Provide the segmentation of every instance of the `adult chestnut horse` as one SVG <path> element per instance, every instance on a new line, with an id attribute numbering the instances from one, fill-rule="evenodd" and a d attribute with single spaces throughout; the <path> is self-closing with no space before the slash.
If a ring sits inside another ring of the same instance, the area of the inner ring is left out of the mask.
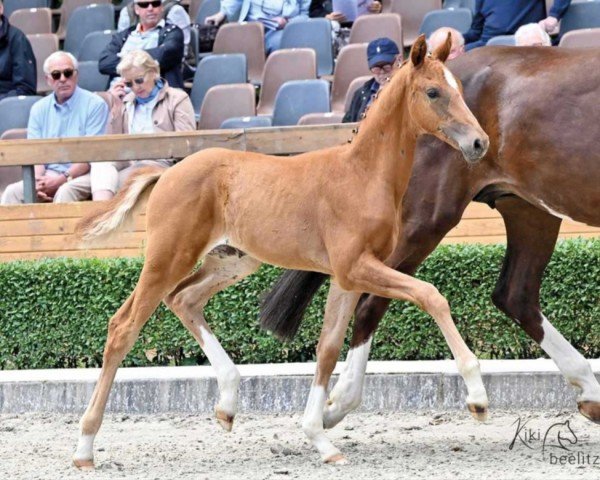
<path id="1" fill-rule="evenodd" d="M 262 262 L 293 268 L 319 271 L 333 276 L 322 332 L 317 351 L 317 369 L 305 410 L 303 429 L 326 462 L 343 463 L 345 458 L 323 433 L 323 415 L 328 383 L 340 351 L 348 322 L 362 292 L 413 301 L 433 316 L 448 342 L 469 390 L 468 403 L 475 416 L 484 416 L 488 404 L 477 361 L 460 336 L 452 320 L 447 302 L 433 286 L 391 269 L 384 262 L 393 251 L 401 229 L 399 212 L 410 175 L 417 137 L 428 132 L 460 150 L 467 161 L 477 162 L 487 150 L 489 140 L 464 102 L 456 80 L 443 64 L 450 50 L 450 39 L 428 58 L 424 37 L 418 39 L 411 50 L 410 61 L 398 69 L 373 105 L 358 134 L 350 144 L 300 155 L 286 160 L 253 153 L 210 148 L 190 156 L 171 169 L 145 171 L 134 177 L 123 191 L 86 222 L 85 235 L 92 238 L 112 232 L 129 215 L 143 194 L 153 186 L 146 209 L 147 227 L 146 259 L 135 290 L 110 321 L 100 377 L 82 421 L 79 441 L 74 458 L 75 466 L 93 467 L 93 441 L 101 423 L 108 395 L 119 364 L 132 346 L 145 322 L 163 299 L 195 337 L 216 370 L 221 395 L 215 413 L 222 426 L 230 431 L 237 408 L 239 373 L 205 322 L 201 309 L 213 294 L 257 270 Z M 191 273 L 198 260 L 207 256 L 199 272 Z"/>
<path id="2" fill-rule="evenodd" d="M 456 153 L 432 137 L 424 137 L 418 144 L 412 176 L 404 199 L 402 214 L 403 232 L 387 264 L 410 276 L 460 220 L 465 207 L 473 200 L 487 203 L 501 213 L 506 226 L 507 246 L 503 267 L 492 297 L 494 304 L 515 321 L 552 358 L 566 378 L 577 390 L 578 410 L 591 421 L 600 422 L 600 387 L 588 363 L 551 324 L 541 311 L 539 297 L 542 275 L 553 251 L 562 218 L 569 218 L 600 227 L 600 112 L 598 105 L 600 92 L 600 49 L 573 50 L 549 48 L 488 47 L 475 50 L 451 62 L 448 67 L 462 80 L 465 99 L 490 137 L 490 149 L 484 160 L 476 165 L 466 165 Z M 330 396 L 325 413 L 325 427 L 331 427 L 360 404 L 364 373 L 373 334 L 390 303 L 388 299 L 368 295 L 363 298 L 356 311 L 355 325 L 346 367 Z M 304 309 L 326 276 L 319 273 L 286 272 L 268 296 L 263 307 L 262 325 L 282 337 L 292 337 L 298 327 Z"/>

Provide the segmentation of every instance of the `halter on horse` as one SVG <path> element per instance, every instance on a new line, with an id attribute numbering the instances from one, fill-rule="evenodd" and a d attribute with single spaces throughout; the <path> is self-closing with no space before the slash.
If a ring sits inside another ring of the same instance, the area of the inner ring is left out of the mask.
<path id="1" fill-rule="evenodd" d="M 476 162 L 485 154 L 489 140 L 464 102 L 456 80 L 443 64 L 450 50 L 450 38 L 429 59 L 423 35 L 414 43 L 408 63 L 394 74 L 373 105 L 358 134 L 350 144 L 283 159 L 254 153 L 212 149 L 197 152 L 167 171 L 145 171 L 131 179 L 127 187 L 86 222 L 87 238 L 114 232 L 148 190 L 152 190 L 147 203 L 147 243 L 145 263 L 135 290 L 110 321 L 102 370 L 89 405 L 81 421 L 81 434 L 73 462 L 80 467 L 93 467 L 93 441 L 101 423 L 105 406 L 117 368 L 138 337 L 139 331 L 162 300 L 173 310 L 199 343 L 216 371 L 221 395 L 215 414 L 223 428 L 230 431 L 237 408 L 239 373 L 207 325 L 201 310 L 211 296 L 257 270 L 263 262 L 290 268 L 320 271 L 333 276 L 322 331 L 317 350 L 317 370 L 305 411 L 303 429 L 326 462 L 343 463 L 345 458 L 323 433 L 323 415 L 328 383 L 340 351 L 348 323 L 362 291 L 412 301 L 432 315 L 445 335 L 469 390 L 467 402 L 475 417 L 485 418 L 488 403 L 476 358 L 465 345 L 452 320 L 447 302 L 431 285 L 387 267 L 384 262 L 393 251 L 401 230 L 399 214 L 411 171 L 416 140 L 427 132 L 461 151 L 467 161 Z M 205 261 L 197 273 L 191 273 L 199 258 Z"/>

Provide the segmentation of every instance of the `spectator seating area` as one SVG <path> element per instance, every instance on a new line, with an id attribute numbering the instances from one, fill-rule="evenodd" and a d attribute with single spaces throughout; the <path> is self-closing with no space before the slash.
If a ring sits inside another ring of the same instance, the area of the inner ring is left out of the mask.
<path id="1" fill-rule="evenodd" d="M 360 16 L 354 23 L 349 35 L 349 43 L 340 49 L 336 59 L 333 54 L 331 22 L 323 18 L 290 23 L 284 30 L 280 49 L 265 57 L 263 25 L 259 23 L 227 23 L 219 29 L 212 52 L 196 56 L 192 61 L 193 77 L 188 78 L 189 93 L 196 113 L 199 129 L 275 126 L 340 122 L 353 94 L 369 77 L 366 56 L 366 46 L 369 41 L 384 36 L 392 38 L 403 49 L 409 48 L 419 32 L 428 35 L 441 26 L 450 26 L 464 32 L 470 27 L 476 0 L 382 0 L 383 14 Z M 4 0 L 5 13 L 11 22 L 26 33 L 32 45 L 38 69 L 37 90 L 39 96 L 49 92 L 42 67 L 44 60 L 59 48 L 70 52 L 79 59 L 80 86 L 93 91 L 104 91 L 108 86 L 108 77 L 99 73 L 97 64 L 100 53 L 110 41 L 115 29 L 119 11 L 132 0 L 63 0 L 59 8 L 54 8 L 53 0 Z M 600 46 L 600 0 L 574 0 L 560 24 L 560 47 Z M 8 130 L 26 127 L 29 108 L 38 97 L 3 100 L 0 104 L 0 134 Z M 189 10 L 191 20 L 199 24 L 219 10 L 220 0 L 183 0 L 182 5 Z M 488 45 L 514 45 L 514 36 L 508 35 L 490 39 Z M 11 116 L 1 114 L 10 107 Z"/>

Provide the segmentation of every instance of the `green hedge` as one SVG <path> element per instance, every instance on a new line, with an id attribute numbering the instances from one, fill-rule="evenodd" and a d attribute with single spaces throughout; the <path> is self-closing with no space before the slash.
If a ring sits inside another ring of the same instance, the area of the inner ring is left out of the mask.
<path id="1" fill-rule="evenodd" d="M 133 289 L 142 264 L 140 259 L 83 260 L 58 259 L 35 262 L 0 263 L 0 369 L 76 367 L 95 367 L 100 365 L 108 320 Z M 527 358 L 541 356 L 541 351 L 515 325 L 494 307 L 490 299 L 504 253 L 504 246 L 453 245 L 440 247 L 419 270 L 418 277 L 431 282 L 449 299 L 458 329 L 479 358 Z M 291 362 L 313 360 L 326 296 L 324 288 L 309 309 L 308 316 L 294 342 L 283 344 L 258 328 L 258 299 L 279 274 L 280 270 L 265 265 L 258 273 L 216 296 L 207 306 L 207 320 L 236 363 Z M 564 241 L 560 243 L 548 268 L 542 290 L 543 310 L 556 327 L 586 356 L 600 357 L 600 305 L 598 294 L 600 279 L 600 239 Z M 373 359 L 433 359 L 450 358 L 449 351 L 433 320 L 406 302 L 395 302 L 382 323 L 374 342 Z M 204 364 L 206 360 L 194 340 L 169 311 L 162 305 L 144 329 L 140 339 L 124 362 L 126 366 Z"/>

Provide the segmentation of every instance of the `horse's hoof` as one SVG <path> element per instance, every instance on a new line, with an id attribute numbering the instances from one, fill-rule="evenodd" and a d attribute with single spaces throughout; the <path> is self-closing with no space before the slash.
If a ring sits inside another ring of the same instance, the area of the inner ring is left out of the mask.
<path id="1" fill-rule="evenodd" d="M 324 462 L 331 465 L 345 465 L 349 463 L 348 461 L 344 455 L 340 453 L 337 453 L 325 459 Z"/>
<path id="2" fill-rule="evenodd" d="M 600 402 L 592 401 L 579 401 L 578 404 L 578 408 L 581 414 L 591 421 L 595 423 L 600 424 Z"/>
<path id="3" fill-rule="evenodd" d="M 93 459 L 79 459 L 73 458 L 73 465 L 77 468 L 81 470 L 86 471 L 94 470 L 94 468 L 95 468 Z"/>
<path id="4" fill-rule="evenodd" d="M 470 412 L 473 417 L 474 418 L 479 421 L 482 422 L 486 421 L 488 417 L 488 410 L 487 406 L 484 406 L 476 404 L 468 404 L 468 408 Z"/>
<path id="5" fill-rule="evenodd" d="M 229 415 L 218 409 L 216 409 L 215 412 L 216 417 L 218 422 L 225 431 L 229 432 L 231 431 L 233 426 L 234 416 L 230 415 Z"/>

